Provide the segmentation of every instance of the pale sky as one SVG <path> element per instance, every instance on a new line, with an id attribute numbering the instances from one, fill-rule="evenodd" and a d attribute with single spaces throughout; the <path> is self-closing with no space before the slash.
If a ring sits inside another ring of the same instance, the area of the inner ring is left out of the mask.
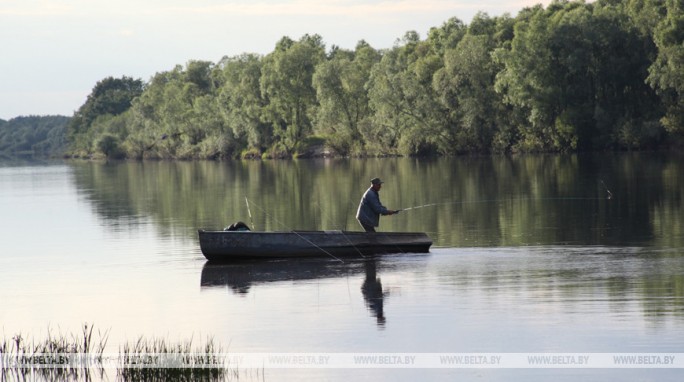
<path id="1" fill-rule="evenodd" d="M 390 48 L 407 31 L 417 31 L 424 40 L 430 28 L 440 26 L 451 17 L 457 17 L 468 24 L 478 10 L 496 17 L 507 12 L 514 16 L 525 7 L 540 3 L 548 4 L 549 0 L 322 0 L 35 0 L 0 0 L 0 120 L 29 115 L 70 115 L 82 105 L 96 83 L 105 78 L 127 76 L 148 81 L 155 73 L 170 70 L 177 64 L 184 65 L 191 60 L 208 60 L 216 63 L 224 56 L 232 56 L 247 52 L 263 54 L 270 53 L 279 39 L 286 35 L 296 40 L 306 33 L 321 35 L 328 49 L 333 45 L 353 49 L 359 40 L 364 39 L 376 49 Z"/>

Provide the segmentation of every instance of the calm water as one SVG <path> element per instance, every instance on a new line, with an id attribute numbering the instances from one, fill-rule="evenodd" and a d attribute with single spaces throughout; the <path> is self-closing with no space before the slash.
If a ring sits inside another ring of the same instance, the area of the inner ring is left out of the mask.
<path id="1" fill-rule="evenodd" d="M 684 163 L 680 155 L 624 154 L 620 155 L 493 158 L 278 161 L 238 163 L 57 163 L 0 165 L 0 323 L 5 339 L 18 333 L 40 339 L 48 332 L 79 333 L 83 322 L 110 331 L 108 344 L 111 351 L 142 336 L 165 338 L 172 342 L 211 337 L 230 352 L 417 353 L 461 352 L 486 353 L 593 353 L 682 352 L 684 341 Z M 368 261 L 295 260 L 219 265 L 205 263 L 197 242 L 196 228 L 221 228 L 241 219 L 261 230 L 321 229 L 359 229 L 353 217 L 358 200 L 373 176 L 383 177 L 382 202 L 391 209 L 424 206 L 381 219 L 381 231 L 426 231 L 436 242 L 430 254 L 401 254 Z M 447 369 L 391 370 L 367 369 L 305 370 L 265 370 L 265 379 L 396 380 L 467 378 L 477 380 L 680 380 L 679 370 L 541 370 Z M 253 218 L 249 218 L 244 197 L 248 197 Z"/>

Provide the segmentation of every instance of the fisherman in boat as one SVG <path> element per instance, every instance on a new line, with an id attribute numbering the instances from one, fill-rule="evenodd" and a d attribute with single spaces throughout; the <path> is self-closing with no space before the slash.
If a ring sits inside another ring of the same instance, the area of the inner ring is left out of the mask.
<path id="1" fill-rule="evenodd" d="M 373 178 L 371 181 L 371 185 L 364 194 L 361 200 L 357 211 L 356 218 L 359 222 L 366 232 L 376 232 L 374 228 L 379 226 L 379 221 L 380 215 L 392 215 L 398 213 L 400 210 L 389 210 L 380 203 L 379 192 L 384 182 L 377 178 Z"/>

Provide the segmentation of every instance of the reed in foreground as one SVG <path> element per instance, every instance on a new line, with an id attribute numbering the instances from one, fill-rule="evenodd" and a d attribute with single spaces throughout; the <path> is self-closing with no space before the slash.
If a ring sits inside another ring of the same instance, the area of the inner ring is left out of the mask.
<path id="1" fill-rule="evenodd" d="M 10 339 L 0 339 L 0 381 L 89 381 L 95 379 L 108 380 L 107 369 L 116 368 L 116 381 L 216 381 L 239 380 L 241 376 L 236 364 L 231 366 L 224 357 L 221 347 L 216 345 L 211 337 L 193 347 L 193 340 L 174 342 L 159 338 L 147 338 L 141 337 L 133 343 L 124 343 L 116 354 L 104 354 L 110 331 L 102 332 L 98 330 L 95 337 L 92 325 L 84 324 L 80 335 L 55 334 L 48 329 L 47 338 L 43 340 L 30 339 L 20 334 L 16 334 Z M 262 379 L 263 373 L 256 371 L 242 376 L 250 379 Z"/>
<path id="2" fill-rule="evenodd" d="M 109 332 L 97 331 L 97 339 L 93 335 L 94 325 L 84 324 L 80 335 L 55 333 L 48 326 L 47 338 L 41 341 L 31 340 L 20 333 L 15 335 L 10 340 L 3 338 L 0 342 L 0 379 L 5 380 L 18 380 L 23 381 L 44 379 L 45 380 L 90 380 L 92 371 L 102 372 L 102 358 L 107 343 Z M 74 362 L 77 358 L 81 362 Z M 85 359 L 83 355 L 89 355 Z"/>
<path id="3" fill-rule="evenodd" d="M 201 344 L 193 348 L 192 340 L 179 343 L 170 343 L 166 340 L 158 338 L 148 339 L 140 337 L 135 344 L 125 343 L 119 351 L 119 365 L 117 369 L 117 376 L 122 380 L 128 381 L 147 380 L 157 380 L 161 381 L 172 380 L 204 381 L 225 380 L 231 377 L 239 378 L 239 374 L 236 369 L 230 373 L 227 365 L 221 356 L 221 348 L 215 346 L 213 339 L 208 339 L 204 345 Z"/>

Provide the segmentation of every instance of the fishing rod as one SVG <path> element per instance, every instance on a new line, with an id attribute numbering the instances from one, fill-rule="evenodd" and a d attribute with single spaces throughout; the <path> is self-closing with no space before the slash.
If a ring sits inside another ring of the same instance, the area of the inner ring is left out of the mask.
<path id="1" fill-rule="evenodd" d="M 405 208 L 399 209 L 398 212 L 410 210 L 423 208 L 427 207 L 436 206 L 440 204 L 445 204 L 443 203 L 430 203 L 432 204 L 428 204 L 416 206 Z"/>
<path id="2" fill-rule="evenodd" d="M 394 246 L 397 250 L 398 253 L 404 253 L 404 251 L 396 244 L 394 244 Z M 386 237 L 387 237 L 386 233 L 382 232 L 372 231 L 376 235 L 380 235 Z M 363 255 L 359 249 L 354 245 L 352 244 L 359 254 L 365 259 L 367 258 L 367 257 Z M 393 213 L 397 214 L 403 210 L 401 209 L 397 210 L 393 210 L 396 211 Z M 417 207 L 412 207 L 406 209 L 412 209 L 421 207 L 425 207 L 423 206 L 415 206 Z M 354 206 L 354 201 L 350 200 L 351 205 Z M 347 240 L 351 243 L 351 242 L 348 238 Z M 364 216 L 368 217 L 368 214 Z"/>
<path id="3" fill-rule="evenodd" d="M 245 200 L 248 212 L 248 213 L 252 227 L 252 230 L 254 230 L 254 220 L 253 220 L 250 208 L 249 203 L 247 196 L 245 196 Z"/>

